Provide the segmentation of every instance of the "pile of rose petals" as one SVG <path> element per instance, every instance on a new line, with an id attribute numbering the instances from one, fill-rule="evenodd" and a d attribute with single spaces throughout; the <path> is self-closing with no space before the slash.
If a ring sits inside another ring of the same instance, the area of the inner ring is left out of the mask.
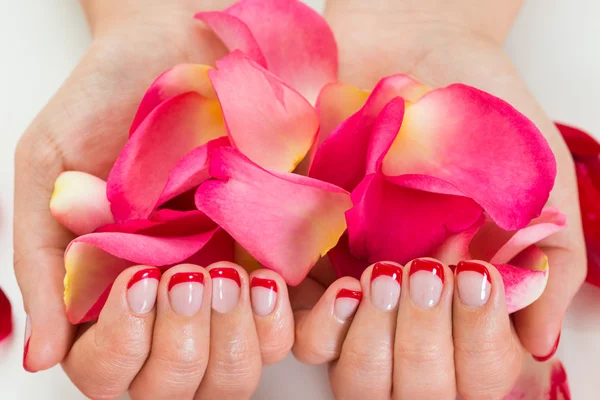
<path id="1" fill-rule="evenodd" d="M 4 293 L 0 287 L 0 343 L 11 335 L 13 329 L 12 312 L 11 304 L 5 293 Z"/>
<path id="2" fill-rule="evenodd" d="M 548 274 L 547 257 L 535 244 L 565 227 L 565 217 L 557 209 L 545 208 L 556 174 L 555 159 L 547 143 L 535 125 L 505 101 L 462 83 L 434 90 L 402 74 L 386 77 L 367 91 L 337 82 L 337 49 L 333 34 L 323 18 L 297 0 L 243 0 L 224 11 L 199 13 L 195 17 L 214 31 L 231 53 L 212 65 L 178 64 L 158 77 L 143 97 L 131 128 L 129 139 L 115 163 L 106 182 L 82 172 L 70 171 L 59 176 L 50 206 L 54 217 L 78 236 L 65 251 L 65 301 L 70 321 L 80 323 L 97 318 L 116 276 L 130 265 L 144 264 L 167 268 L 185 261 L 202 265 L 221 260 L 235 261 L 249 267 L 259 265 L 279 272 L 291 286 L 301 282 L 321 257 L 328 257 L 339 276 L 359 276 L 369 263 L 386 259 L 404 264 L 415 257 L 434 256 L 449 264 L 474 257 L 495 264 L 503 277 L 509 311 L 514 312 L 534 302 L 544 290 Z"/>

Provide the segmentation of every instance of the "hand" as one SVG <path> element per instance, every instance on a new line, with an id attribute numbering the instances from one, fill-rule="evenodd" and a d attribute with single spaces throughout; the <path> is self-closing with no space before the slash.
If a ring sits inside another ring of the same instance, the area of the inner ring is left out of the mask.
<path id="1" fill-rule="evenodd" d="M 503 2 L 483 1 L 476 4 L 460 0 L 451 2 L 440 0 L 387 2 L 376 0 L 367 4 L 358 0 L 330 0 L 327 5 L 326 15 L 336 36 L 340 53 L 340 80 L 370 90 L 381 77 L 403 72 L 432 87 L 442 87 L 455 82 L 462 82 L 489 92 L 507 101 L 535 122 L 548 141 L 557 159 L 558 173 L 548 204 L 566 213 L 568 228 L 538 244 L 548 257 L 550 268 L 549 279 L 545 292 L 536 302 L 512 316 L 521 343 L 528 352 L 541 359 L 547 358 L 556 348 L 565 311 L 585 278 L 587 265 L 573 162 L 566 146 L 554 124 L 544 113 L 530 93 L 501 47 L 521 3 L 517 0 Z M 311 285 L 312 297 L 317 299 L 332 279 L 315 269 L 315 281 Z M 300 307 L 313 306 L 305 301 Z"/>
<path id="2" fill-rule="evenodd" d="M 456 392 L 464 399 L 503 398 L 513 386 L 519 374 L 523 351 L 510 322 L 504 299 L 504 288 L 499 272 L 491 265 L 480 261 L 458 265 L 455 276 L 451 269 L 432 259 L 418 259 L 403 267 L 393 263 L 378 263 L 366 269 L 359 281 L 350 277 L 341 278 L 330 286 L 312 310 L 300 311 L 301 315 L 294 353 L 301 361 L 316 364 L 331 362 L 330 377 L 335 397 L 341 399 L 456 399 Z"/>
<path id="3" fill-rule="evenodd" d="M 117 1 L 82 0 L 82 5 L 88 16 L 94 39 L 84 57 L 68 79 L 23 135 L 16 152 L 14 241 L 15 271 L 24 299 L 25 310 L 29 316 L 31 336 L 27 342 L 23 365 L 29 370 L 36 371 L 46 369 L 62 361 L 69 352 L 78 330 L 68 322 L 63 301 L 64 249 L 72 238 L 70 233 L 52 218 L 48 207 L 56 177 L 64 170 L 84 171 L 105 179 L 128 135 L 128 131 L 137 107 L 146 89 L 159 74 L 178 63 L 187 62 L 212 63 L 227 52 L 212 33 L 195 22 L 193 16 L 196 11 L 225 7 L 230 1 L 209 0 L 196 2 L 177 0 L 166 3 L 158 0 L 144 1 L 137 0 Z"/>
<path id="4" fill-rule="evenodd" d="M 89 398 L 114 398 L 127 391 L 133 399 L 215 399 L 248 399 L 257 388 L 263 364 L 276 363 L 287 355 L 293 342 L 294 323 L 285 283 L 279 275 L 269 270 L 254 271 L 249 277 L 243 268 L 227 262 L 220 262 L 205 268 L 189 264 L 180 265 L 167 270 L 161 277 L 158 268 L 139 266 L 129 268 L 120 274 L 112 287 L 110 294 L 97 322 L 83 329 L 63 362 L 63 368 L 77 387 Z"/>

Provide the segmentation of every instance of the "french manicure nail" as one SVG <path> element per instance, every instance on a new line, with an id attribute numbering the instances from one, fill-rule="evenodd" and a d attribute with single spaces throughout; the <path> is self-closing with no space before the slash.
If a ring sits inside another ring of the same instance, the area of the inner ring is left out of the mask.
<path id="1" fill-rule="evenodd" d="M 28 368 L 27 363 L 27 355 L 28 353 L 31 334 L 31 321 L 29 316 L 27 313 L 26 318 L 26 323 L 24 337 L 24 342 L 23 363 L 23 368 L 28 372 L 35 372 Z"/>
<path id="2" fill-rule="evenodd" d="M 251 283 L 251 300 L 254 313 L 260 316 L 265 316 L 270 314 L 274 310 L 277 298 L 277 284 L 275 280 L 253 277 Z"/>
<path id="3" fill-rule="evenodd" d="M 540 356 L 532 355 L 532 356 L 536 361 L 540 362 L 544 362 L 548 360 L 554 356 L 558 348 L 560 340 L 561 335 L 560 332 L 551 351 L 548 355 L 544 356 Z"/>
<path id="4" fill-rule="evenodd" d="M 443 288 L 444 278 L 443 266 L 439 263 L 435 261 L 423 259 L 417 259 L 412 262 L 410 269 L 410 298 L 415 305 L 421 308 L 431 308 L 436 306 L 440 299 Z"/>
<path id="5" fill-rule="evenodd" d="M 203 298 L 204 282 L 204 275 L 200 272 L 180 272 L 173 275 L 170 279 L 168 287 L 169 295 L 169 299 L 171 306 L 176 313 L 185 316 L 191 316 L 197 313 L 201 307 Z"/>
<path id="6" fill-rule="evenodd" d="M 158 285 L 161 274 L 160 270 L 157 268 L 147 268 L 149 269 L 138 270 L 131 278 L 127 287 L 127 299 L 130 307 L 133 312 L 140 315 L 148 314 L 153 309 L 156 299 Z"/>
<path id="7" fill-rule="evenodd" d="M 371 276 L 371 300 L 374 305 L 384 311 L 389 311 L 393 309 L 397 306 L 401 290 L 402 276 L 402 268 L 392 263 L 379 262 L 374 265 Z"/>
<path id="8" fill-rule="evenodd" d="M 466 261 L 462 261 L 458 263 L 455 272 L 459 298 L 463 304 L 469 307 L 476 308 L 480 307 L 488 301 L 491 290 L 491 278 L 489 272 L 485 266 L 478 263 Z"/>
<path id="9" fill-rule="evenodd" d="M 241 282 L 238 272 L 233 268 L 228 268 L 215 268 L 210 270 L 210 275 L 212 279 L 213 290 L 212 291 L 212 308 L 219 313 L 226 313 L 231 311 L 236 308 L 240 296 Z"/>
<path id="10" fill-rule="evenodd" d="M 340 321 L 345 321 L 352 317 L 356 311 L 359 305 L 362 298 L 362 292 L 353 290 L 345 289 L 341 289 L 337 295 L 334 304 L 334 314 Z"/>

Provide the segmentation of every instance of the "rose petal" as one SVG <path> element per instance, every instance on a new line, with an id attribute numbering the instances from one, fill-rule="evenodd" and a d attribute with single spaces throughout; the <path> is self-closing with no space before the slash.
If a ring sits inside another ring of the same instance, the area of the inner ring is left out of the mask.
<path id="1" fill-rule="evenodd" d="M 576 162 L 576 171 L 577 175 L 579 196 L 584 233 L 586 242 L 588 261 L 588 273 L 586 281 L 596 286 L 600 287 L 600 191 L 593 182 L 588 169 L 585 164 Z"/>
<path id="2" fill-rule="evenodd" d="M 574 158 L 590 156 L 597 157 L 600 152 L 600 144 L 589 134 L 575 127 L 560 123 L 556 123 L 557 128 L 558 128 Z"/>
<path id="3" fill-rule="evenodd" d="M 505 397 L 504 400 L 537 400 L 541 399 L 558 400 L 570 400 L 571 396 L 566 372 L 560 360 L 555 358 L 547 362 L 541 363 L 534 360 L 530 355 L 526 355 L 523 362 L 520 376 L 510 394 Z"/>
<path id="4" fill-rule="evenodd" d="M 414 258 L 430 255 L 443 243 L 450 234 L 468 229 L 480 219 L 482 212 L 481 208 L 470 199 L 458 196 L 442 195 L 405 188 L 387 181 L 379 172 L 366 177 L 352 194 L 354 208 L 346 213 L 351 254 L 372 263 L 382 260 L 394 261 L 403 264 Z"/>
<path id="5" fill-rule="evenodd" d="M 211 160 L 210 173 L 217 180 L 209 180 L 200 185 L 196 195 L 196 206 L 225 230 L 262 265 L 279 273 L 291 285 L 299 284 L 317 260 L 335 246 L 346 227 L 343 213 L 351 207 L 350 197 L 348 193 L 334 186 L 299 175 L 271 173 L 260 168 L 234 149 L 223 147 L 215 151 Z"/>
<path id="6" fill-rule="evenodd" d="M 541 215 L 537 218 L 533 219 L 526 227 L 517 231 L 505 231 L 500 228 L 492 221 L 488 220 L 473 239 L 470 246 L 470 251 L 474 258 L 485 260 L 489 260 L 492 264 L 503 264 L 508 262 L 523 250 L 531 245 L 539 242 L 549 236 L 565 228 L 566 224 L 566 216 L 554 208 L 548 207 L 543 209 Z"/>
<path id="7" fill-rule="evenodd" d="M 500 273 L 503 279 L 507 309 L 509 314 L 515 312 L 528 306 L 540 297 L 546 286 L 548 275 L 548 261 L 546 256 L 537 246 L 533 245 L 523 251 L 516 257 L 511 260 L 509 264 L 494 264 Z"/>
<path id="8" fill-rule="evenodd" d="M 178 95 L 190 92 L 195 92 L 206 98 L 216 100 L 216 95 L 208 76 L 208 71 L 212 68 L 206 65 L 190 64 L 179 64 L 159 76 L 150 87 L 144 96 L 138 109 L 130 129 L 130 136 L 134 133 L 145 118 L 160 104 L 169 99 Z"/>
<path id="9" fill-rule="evenodd" d="M 106 182 L 101 179 L 86 173 L 74 171 L 68 171 L 59 175 L 55 182 L 55 187 L 50 202 L 50 210 L 53 216 L 65 227 L 77 235 L 89 234 L 102 225 L 114 223 L 114 220 L 106 194 Z"/>
<path id="10" fill-rule="evenodd" d="M 360 259 L 352 255 L 349 245 L 348 235 L 344 234 L 340 239 L 337 245 L 328 252 L 328 257 L 338 277 L 350 276 L 360 280 L 361 276 L 365 269 L 369 266 L 369 262 Z"/>
<path id="11" fill-rule="evenodd" d="M 5 339 L 11 335 L 13 329 L 12 314 L 12 309 L 11 304 L 8 298 L 0 287 L 0 343 Z"/>
<path id="12" fill-rule="evenodd" d="M 473 258 L 469 250 L 469 246 L 473 238 L 485 223 L 485 216 L 481 215 L 479 220 L 474 225 L 463 231 L 450 235 L 434 253 L 432 258 L 435 258 L 447 265 L 454 265 L 463 260 L 468 260 Z"/>
<path id="13" fill-rule="evenodd" d="M 257 62 L 261 63 L 258 48 L 263 55 L 268 69 L 302 94 L 312 102 L 316 100 L 318 93 L 325 84 L 337 81 L 337 47 L 332 33 L 325 19 L 302 2 L 294 0 L 241 0 L 222 13 L 226 15 L 219 18 L 213 13 L 207 14 L 201 13 L 196 16 L 206 21 L 230 50 L 240 49 L 254 58 Z"/>
<path id="14" fill-rule="evenodd" d="M 375 88 L 362 108 L 341 124 L 332 132 L 317 150 L 310 171 L 310 176 L 337 185 L 351 192 L 357 186 L 366 174 L 367 150 L 371 141 L 373 128 L 380 113 L 387 104 L 395 97 L 401 97 L 408 101 L 414 101 L 427 92 L 428 88 L 403 75 L 395 75 L 390 77 L 382 79 Z M 398 134 L 397 130 L 390 134 Z"/>
<path id="15" fill-rule="evenodd" d="M 187 237 L 154 237 L 136 234 L 113 232 L 93 233 L 79 237 L 72 241 L 65 253 L 65 266 L 66 270 L 64 298 L 69 319 L 74 324 L 94 319 L 101 308 L 98 301 L 119 274 L 126 268 L 132 265 L 137 264 L 156 266 L 167 266 L 181 262 L 197 253 L 212 237 L 218 228 L 211 231 Z M 89 313 L 93 306 L 95 312 Z"/>
<path id="16" fill-rule="evenodd" d="M 304 98 L 276 77 L 242 54 L 236 51 L 218 61 L 217 68 L 209 73 L 222 107 L 232 145 L 241 151 L 254 162 L 267 169 L 289 172 L 293 170 L 308 152 L 316 136 L 319 124 L 316 112 Z"/>
<path id="17" fill-rule="evenodd" d="M 126 144 L 109 175 L 107 192 L 113 215 L 118 222 L 130 219 L 145 218 L 153 211 L 169 177 L 170 171 L 180 160 L 185 155 L 195 148 L 202 145 L 224 133 L 221 113 L 217 103 L 196 93 L 186 93 L 167 100 L 154 109 Z"/>
<path id="18" fill-rule="evenodd" d="M 435 178 L 449 184 L 436 187 L 443 187 L 443 192 L 447 193 L 449 185 L 453 186 L 457 192 L 472 198 L 482 206 L 499 226 L 507 230 L 514 230 L 526 226 L 532 218 L 538 216 L 547 200 L 556 174 L 556 165 L 553 154 L 544 138 L 533 123 L 507 103 L 489 94 L 461 84 L 456 84 L 445 88 L 432 91 L 406 110 L 401 130 L 383 162 L 383 173 L 388 176 L 400 176 L 406 174 L 418 174 Z M 408 179 L 402 185 L 413 187 Z M 426 188 L 418 186 L 422 191 Z"/>

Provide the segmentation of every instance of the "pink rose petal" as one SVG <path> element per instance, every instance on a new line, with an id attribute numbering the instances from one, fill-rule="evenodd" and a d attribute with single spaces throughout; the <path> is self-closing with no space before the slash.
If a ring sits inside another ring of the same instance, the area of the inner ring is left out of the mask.
<path id="1" fill-rule="evenodd" d="M 560 360 L 555 358 L 547 362 L 542 363 L 535 361 L 531 356 L 526 355 L 522 365 L 522 369 L 519 378 L 510 394 L 505 397 L 504 400 L 538 400 L 542 399 L 553 400 L 571 400 L 571 396 L 566 371 Z"/>
<path id="2" fill-rule="evenodd" d="M 231 51 L 238 49 L 252 57 L 258 63 L 266 62 L 266 68 L 301 93 L 313 103 L 322 87 L 328 83 L 337 81 L 337 47 L 332 33 L 325 19 L 302 2 L 294 0 L 242 0 L 221 13 L 201 13 L 196 16 L 207 23 Z"/>
<path id="3" fill-rule="evenodd" d="M 414 258 L 430 255 L 443 243 L 450 234 L 466 230 L 480 219 L 482 212 L 481 208 L 473 200 L 463 197 L 430 193 L 402 187 L 386 180 L 379 172 L 366 177 L 352 194 L 354 208 L 346 213 L 351 254 L 372 263 L 383 260 L 394 261 L 403 264 Z"/>
<path id="4" fill-rule="evenodd" d="M 366 174 L 367 152 L 371 141 L 373 128 L 381 111 L 394 97 L 401 97 L 406 100 L 414 101 L 427 92 L 428 88 L 403 75 L 395 75 L 390 77 L 382 79 L 375 88 L 362 108 L 341 124 L 327 137 L 317 151 L 309 173 L 311 177 L 331 183 L 350 191 L 359 184 Z M 345 103 L 339 99 L 340 108 Z M 329 104 L 334 104 L 334 100 L 329 100 Z M 379 122 L 386 123 L 381 118 Z M 398 131 L 389 133 L 395 135 Z M 345 112 L 342 108 L 339 113 Z"/>
<path id="5" fill-rule="evenodd" d="M 196 93 L 188 93 L 168 99 L 155 108 L 141 124 L 136 132 L 126 144 L 109 175 L 107 193 L 115 219 L 119 222 L 129 219 L 146 218 L 153 211 L 169 177 L 171 169 L 190 151 L 220 136 L 224 133 L 220 109 L 214 107 L 214 102 Z"/>
<path id="6" fill-rule="evenodd" d="M 237 51 L 217 61 L 217 69 L 209 73 L 222 107 L 232 145 L 241 151 L 254 162 L 264 168 L 285 172 L 292 171 L 307 154 L 318 132 L 319 123 L 316 111 L 301 95 L 286 85 L 278 78 L 245 56 L 241 52 Z"/>
<path id="7" fill-rule="evenodd" d="M 349 246 L 348 235 L 344 234 L 340 239 L 337 245 L 328 252 L 328 257 L 338 277 L 349 276 L 359 279 L 366 268 L 370 265 L 369 262 L 360 259 L 352 255 Z"/>
<path id="8" fill-rule="evenodd" d="M 196 195 L 196 206 L 226 231 L 262 265 L 279 273 L 291 285 L 299 284 L 317 260 L 335 246 L 346 227 L 343 213 L 351 207 L 350 195 L 346 192 L 332 185 L 294 174 L 271 173 L 257 166 L 233 148 L 222 147 L 214 152 L 211 161 L 210 174 L 217 179 L 207 181 L 200 185 Z"/>
<path id="9" fill-rule="evenodd" d="M 101 179 L 86 173 L 74 171 L 67 171 L 59 175 L 55 182 L 55 188 L 50 201 L 50 210 L 55 219 L 72 232 L 78 235 L 90 233 L 99 227 L 114 222 L 106 192 L 106 182 Z"/>

